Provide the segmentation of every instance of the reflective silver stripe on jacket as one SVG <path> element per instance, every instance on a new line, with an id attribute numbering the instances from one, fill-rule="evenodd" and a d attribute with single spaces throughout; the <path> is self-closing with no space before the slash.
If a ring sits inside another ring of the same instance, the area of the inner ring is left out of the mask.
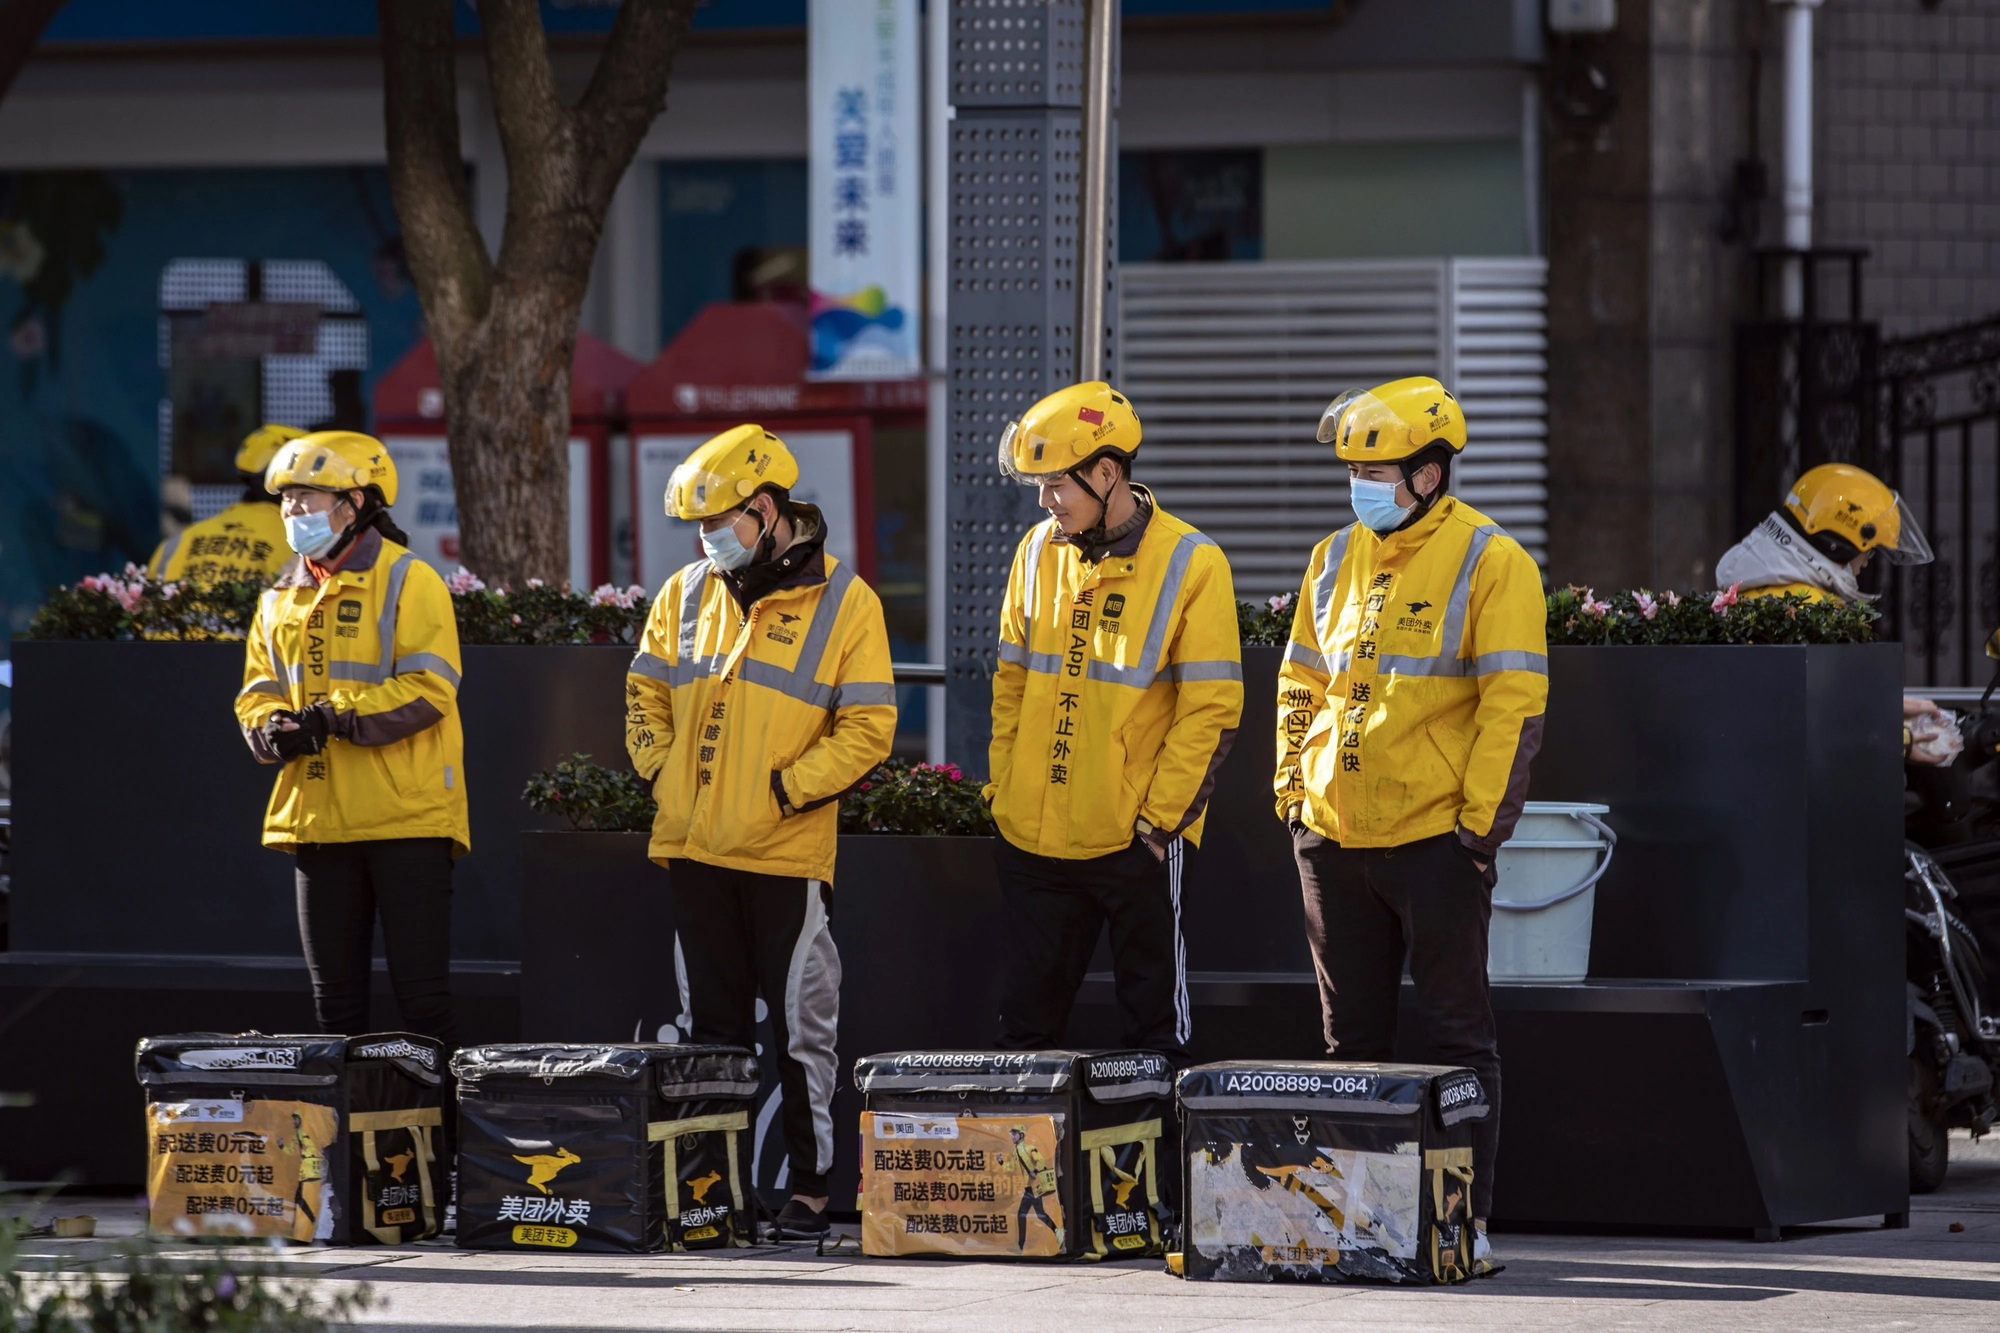
<path id="1" fill-rule="evenodd" d="M 1207 661 L 1190 661 L 1171 664 L 1159 674 L 1177 683 L 1192 681 L 1219 680 L 1242 681 L 1241 662 L 1225 660 Z"/>
<path id="2" fill-rule="evenodd" d="M 457 689 L 461 683 L 461 674 L 441 655 L 424 652 L 395 656 L 395 641 L 399 626 L 400 600 L 415 555 L 406 551 L 392 562 L 382 584 L 383 607 L 378 617 L 379 659 L 373 663 L 349 660 L 333 660 L 328 667 L 329 679 L 381 684 L 397 675 L 428 669 Z"/>
<path id="3" fill-rule="evenodd" d="M 153 571 L 155 578 L 165 579 L 167 568 L 170 568 L 173 557 L 184 538 L 186 529 L 168 539 L 161 551 Z"/>
<path id="4" fill-rule="evenodd" d="M 686 662 L 693 657 L 697 641 L 701 601 L 712 563 L 704 558 L 687 565 L 682 572 L 678 650 L 680 660 Z"/>
<path id="5" fill-rule="evenodd" d="M 1458 570 L 1444 611 L 1438 653 L 1420 656 L 1384 654 L 1378 659 L 1378 673 L 1439 678 L 1481 677 L 1503 671 L 1524 671 L 1547 675 L 1546 655 L 1522 650 L 1497 651 L 1468 658 L 1459 656 L 1469 611 L 1470 589 L 1479 563 L 1493 538 L 1504 531 L 1495 524 L 1484 524 L 1474 530 Z"/>
<path id="6" fill-rule="evenodd" d="M 276 680 L 263 679 L 250 682 L 239 691 L 239 696 L 251 694 L 269 694 L 282 697 L 287 693 L 285 687 Z"/>
<path id="7" fill-rule="evenodd" d="M 1143 681 L 1120 682 L 1147 686 L 1163 671 L 1166 632 L 1181 591 L 1196 547 L 1215 545 L 1209 538 L 1197 531 L 1190 530 L 1181 536 L 1169 558 L 1154 604 L 1146 637 L 1138 658 L 1139 669 L 1151 668 Z"/>
<path id="8" fill-rule="evenodd" d="M 1056 521 L 1052 518 L 1034 526 L 1028 535 L 1028 543 L 1024 558 L 1023 603 L 1022 608 L 1025 637 L 1031 640 L 1037 589 L 1039 564 Z"/>
<path id="9" fill-rule="evenodd" d="M 1332 674 L 1325 655 L 1294 640 L 1287 642 L 1283 655 L 1284 661 L 1299 665 L 1323 674 Z"/>
<path id="10" fill-rule="evenodd" d="M 747 656 L 740 661 L 737 669 L 744 679 L 814 706 L 830 710 L 836 706 L 837 686 L 819 683 L 816 678 L 835 624 L 853 587 L 855 577 L 849 566 L 837 565 L 829 576 L 803 641 L 794 667 L 789 669 Z"/>
<path id="11" fill-rule="evenodd" d="M 1355 524 L 1333 534 L 1322 569 L 1313 586 L 1314 625 L 1319 644 L 1324 645 L 1331 638 L 1335 627 L 1331 622 L 1332 601 L 1340 570 Z"/>

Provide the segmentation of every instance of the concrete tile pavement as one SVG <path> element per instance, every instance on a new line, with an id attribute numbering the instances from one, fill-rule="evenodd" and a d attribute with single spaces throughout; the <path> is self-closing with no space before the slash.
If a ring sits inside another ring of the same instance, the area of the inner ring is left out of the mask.
<path id="1" fill-rule="evenodd" d="M 1914 1202 L 1910 1229 L 1884 1232 L 1875 1219 L 1795 1231 L 1776 1244 L 1736 1240 L 1517 1235 L 1495 1237 L 1509 1268 L 1498 1278 L 1451 1290 L 1185 1283 L 1149 1264 L 1021 1265 L 871 1260 L 848 1253 L 818 1257 L 808 1245 L 707 1256 L 557 1256 L 471 1253 L 440 1244 L 395 1249 L 289 1250 L 280 1257 L 281 1268 L 329 1291 L 364 1283 L 378 1300 L 360 1324 L 379 1330 L 820 1330 L 1149 1328 L 1176 1331 L 1337 1326 L 1351 1333 L 1573 1328 L 1698 1331 L 1911 1329 L 1949 1333 L 2000 1330 L 2000 1137 L 1976 1144 L 1954 1141 L 1952 1173 L 1943 1192 Z M 109 1253 L 140 1224 L 133 1202 L 59 1200 L 47 1214 L 96 1210 L 109 1240 L 30 1242 L 24 1267 L 61 1270 Z"/>

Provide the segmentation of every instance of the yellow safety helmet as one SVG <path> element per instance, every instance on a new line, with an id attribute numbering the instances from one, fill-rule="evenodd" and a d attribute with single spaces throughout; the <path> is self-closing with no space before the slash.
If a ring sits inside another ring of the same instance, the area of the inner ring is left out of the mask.
<path id="1" fill-rule="evenodd" d="M 235 459 L 236 470 L 242 473 L 263 475 L 275 455 L 284 444 L 302 437 L 308 432 L 282 424 L 264 424 L 244 438 Z"/>
<path id="2" fill-rule="evenodd" d="M 1337 457 L 1348 463 L 1400 462 L 1439 445 L 1456 455 L 1464 449 L 1467 440 L 1465 418 L 1454 396 L 1434 377 L 1409 377 L 1366 389 L 1350 389 L 1337 396 L 1323 412 L 1316 434 L 1318 442 L 1335 444 Z"/>
<path id="3" fill-rule="evenodd" d="M 397 494 L 397 471 L 388 450 L 378 439 L 358 432 L 327 431 L 304 435 L 283 445 L 265 473 L 265 489 L 276 496 L 286 487 L 304 487 L 332 491 L 377 488 L 384 506 L 394 505 Z"/>
<path id="4" fill-rule="evenodd" d="M 1130 402 L 1107 383 L 1095 381 L 1072 385 L 1043 398 L 1005 428 L 999 448 L 998 463 L 1003 476 L 1025 485 L 1049 484 L 1105 454 L 1116 454 L 1129 459 L 1137 454 L 1141 439 L 1140 420 Z"/>
<path id="5" fill-rule="evenodd" d="M 1809 469 L 1793 484 L 1784 502 L 1786 512 L 1813 544 L 1832 558 L 1845 564 L 1865 552 L 1879 552 L 1894 564 L 1924 564 L 1933 560 L 1933 552 L 1917 520 L 1894 490 L 1872 474 L 1851 464 L 1831 463 Z"/>
<path id="6" fill-rule="evenodd" d="M 665 511 L 673 517 L 692 522 L 713 517 L 743 506 L 763 487 L 770 486 L 788 490 L 797 484 L 800 473 L 796 460 L 780 438 L 757 424 L 743 424 L 719 434 L 697 447 L 670 477 L 665 496 Z"/>

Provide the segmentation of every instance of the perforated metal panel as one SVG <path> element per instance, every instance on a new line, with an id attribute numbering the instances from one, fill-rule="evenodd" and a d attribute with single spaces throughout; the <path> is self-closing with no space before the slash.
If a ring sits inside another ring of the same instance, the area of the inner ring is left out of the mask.
<path id="1" fill-rule="evenodd" d="M 951 11 L 951 102 L 960 109 L 991 107 L 1078 107 L 1082 99 L 1086 37 L 1084 0 L 953 0 Z"/>
<path id="2" fill-rule="evenodd" d="M 997 662 L 998 614 L 1014 552 L 1025 530 L 1043 517 L 1034 490 L 1003 480 L 997 469 L 997 446 L 1006 423 L 1036 400 L 1074 380 L 1082 158 L 1081 115 L 1085 7 L 1081 0 L 954 0 L 951 13 L 954 120 L 950 127 L 949 470 L 945 659 L 948 670 L 945 753 L 971 771 L 984 771 L 990 724 L 990 679 Z M 1108 213 L 1116 223 L 1115 174 Z M 1107 349 L 1107 377 L 1116 373 Z"/>

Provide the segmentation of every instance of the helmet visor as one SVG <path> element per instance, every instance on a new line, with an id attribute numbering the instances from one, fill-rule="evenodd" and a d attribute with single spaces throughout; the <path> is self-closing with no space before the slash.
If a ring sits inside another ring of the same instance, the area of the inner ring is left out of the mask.
<path id="1" fill-rule="evenodd" d="M 719 474 L 685 461 L 671 475 L 666 491 L 665 508 L 667 515 L 685 520 L 694 520 L 714 516 L 738 505 L 742 501 L 730 481 Z"/>
<path id="2" fill-rule="evenodd" d="M 1004 432 L 998 450 L 997 461 L 1002 476 L 1023 486 L 1038 486 L 1055 483 L 1065 475 L 1065 470 L 1031 471 L 1025 469 L 1017 463 L 1018 454 L 1025 454 L 1031 459 L 1047 441 L 1027 434 L 1021 421 L 1017 419 L 1009 423 Z"/>
<path id="3" fill-rule="evenodd" d="M 1876 522 L 1877 542 L 1870 549 L 1879 550 L 1890 563 L 1900 565 L 1920 565 L 1930 563 L 1934 558 L 1934 552 L 1916 516 L 1900 495 L 1896 494 L 1891 509 Z"/>
<path id="4" fill-rule="evenodd" d="M 1360 388 L 1350 388 L 1337 395 L 1323 412 L 1316 431 L 1316 440 L 1321 443 L 1334 443 L 1339 437 L 1344 418 L 1363 400 L 1372 397 L 1367 389 Z"/>

